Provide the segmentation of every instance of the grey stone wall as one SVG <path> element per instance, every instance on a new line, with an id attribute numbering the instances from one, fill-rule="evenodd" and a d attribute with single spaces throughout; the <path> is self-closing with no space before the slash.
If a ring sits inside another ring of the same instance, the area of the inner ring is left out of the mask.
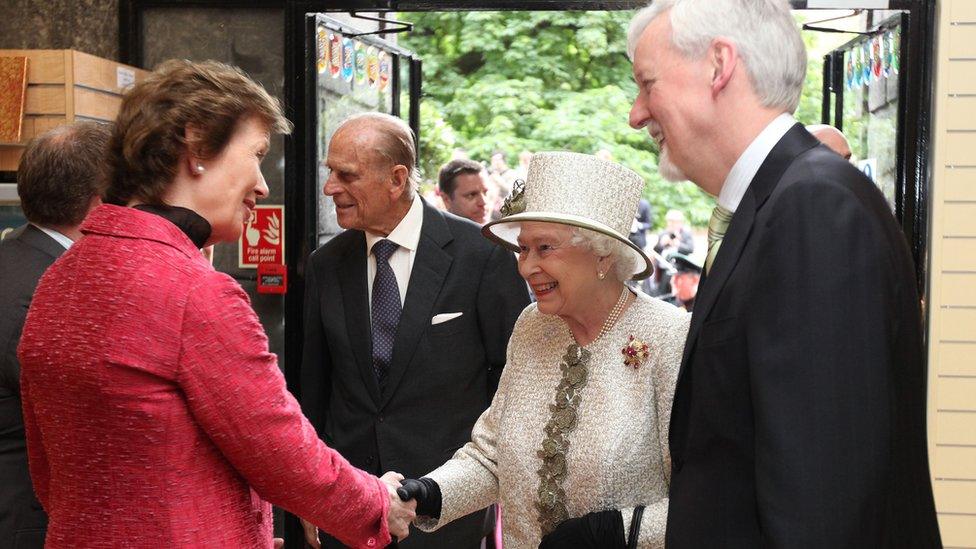
<path id="1" fill-rule="evenodd" d="M 284 10 L 279 8 L 216 8 L 193 6 L 153 6 L 141 11 L 143 65 L 149 69 L 168 59 L 181 58 L 199 61 L 211 59 L 238 66 L 266 88 L 271 95 L 283 101 L 284 67 Z M 238 247 L 235 242 L 215 245 L 214 264 L 217 269 L 234 276 L 247 292 L 269 338 L 270 350 L 279 357 L 279 368 L 284 366 L 284 341 L 283 296 L 258 294 L 256 288 L 255 269 L 238 269 Z M 284 137 L 274 136 L 269 153 L 261 165 L 270 192 L 263 204 L 282 204 L 284 199 Z M 287 210 L 285 216 L 285 230 L 289 231 Z"/>
<path id="2" fill-rule="evenodd" d="M 0 0 L 0 49 L 73 49 L 105 58 L 118 60 L 118 1 L 113 0 Z"/>

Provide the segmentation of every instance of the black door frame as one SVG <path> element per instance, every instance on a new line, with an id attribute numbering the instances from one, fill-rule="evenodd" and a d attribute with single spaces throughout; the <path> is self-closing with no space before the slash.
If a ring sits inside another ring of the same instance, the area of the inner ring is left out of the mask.
<path id="1" fill-rule="evenodd" d="M 896 150 L 904 161 L 896 166 L 895 213 L 909 242 L 916 266 L 916 280 L 920 295 L 924 296 L 926 279 L 925 272 L 926 263 L 928 174 L 927 167 L 929 119 L 931 110 L 922 107 L 931 102 L 931 70 L 921 64 L 932 54 L 924 50 L 932 44 L 919 41 L 914 30 L 924 19 L 924 14 L 908 11 L 901 14 L 899 24 L 902 30 L 899 47 L 903 58 L 898 85 L 899 104 L 897 114 Z M 864 36 L 859 36 L 833 50 L 824 56 L 823 80 L 822 123 L 831 124 L 842 130 L 841 122 L 843 117 L 845 65 L 843 52 L 869 38 Z M 883 27 L 890 27 L 891 19 L 878 23 Z M 921 97 L 921 101 L 912 101 L 911 97 Z"/>

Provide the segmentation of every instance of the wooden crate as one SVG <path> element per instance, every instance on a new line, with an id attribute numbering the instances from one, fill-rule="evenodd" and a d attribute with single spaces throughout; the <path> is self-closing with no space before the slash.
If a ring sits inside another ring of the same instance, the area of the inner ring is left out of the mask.
<path id="1" fill-rule="evenodd" d="M 73 50 L 0 50 L 0 56 L 28 56 L 28 84 L 25 102 L 25 114 L 20 143 L 0 143 L 0 171 L 16 171 L 24 147 L 31 138 L 54 127 L 78 120 L 113 120 L 121 103 L 121 94 L 125 87 L 146 77 L 147 71 Z"/>

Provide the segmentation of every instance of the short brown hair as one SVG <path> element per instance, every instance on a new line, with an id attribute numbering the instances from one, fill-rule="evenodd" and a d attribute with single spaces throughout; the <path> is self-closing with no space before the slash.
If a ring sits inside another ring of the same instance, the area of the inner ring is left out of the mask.
<path id="1" fill-rule="evenodd" d="M 179 159 L 188 148 L 194 156 L 204 159 L 217 156 L 229 142 L 239 122 L 251 116 L 256 116 L 274 133 L 290 133 L 291 125 L 284 117 L 280 103 L 238 68 L 214 61 L 194 62 L 183 60 L 171 60 L 163 63 L 143 81 L 136 84 L 124 96 L 110 145 L 110 182 L 106 197 L 107 202 L 123 205 L 134 199 L 151 204 L 159 204 L 166 189 L 176 175 Z M 189 143 L 185 131 L 190 125 L 200 132 L 200 138 Z"/>
<path id="2" fill-rule="evenodd" d="M 447 163 L 440 169 L 438 177 L 438 185 L 441 192 L 448 195 L 452 198 L 457 186 L 457 179 L 460 175 L 467 174 L 479 174 L 483 169 L 482 165 L 475 161 L 468 159 L 456 159 Z"/>
<path id="3" fill-rule="evenodd" d="M 17 190 L 25 217 L 32 223 L 45 226 L 72 226 L 80 224 L 88 212 L 92 199 L 101 196 L 105 189 L 107 178 L 105 156 L 111 133 L 111 124 L 86 121 L 58 127 L 36 137 L 29 143 L 21 159 L 17 173 Z"/>

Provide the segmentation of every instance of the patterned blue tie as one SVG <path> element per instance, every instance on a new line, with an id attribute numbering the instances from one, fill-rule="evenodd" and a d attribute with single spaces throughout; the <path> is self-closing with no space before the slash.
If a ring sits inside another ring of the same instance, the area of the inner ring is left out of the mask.
<path id="1" fill-rule="evenodd" d="M 372 252 L 376 261 L 376 272 L 372 288 L 371 305 L 373 370 L 381 389 L 389 370 L 395 336 L 402 309 L 399 289 L 395 275 L 389 264 L 389 259 L 400 246 L 384 238 L 373 245 Z"/>

